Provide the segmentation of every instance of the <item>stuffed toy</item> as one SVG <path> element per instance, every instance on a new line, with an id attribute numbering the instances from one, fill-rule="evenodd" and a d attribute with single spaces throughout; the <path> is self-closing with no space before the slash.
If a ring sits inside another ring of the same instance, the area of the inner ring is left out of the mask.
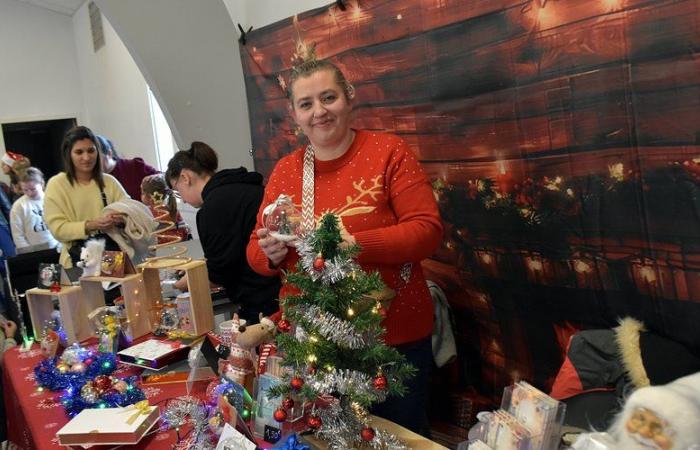
<path id="1" fill-rule="evenodd" d="M 239 327 L 239 333 L 236 335 L 234 340 L 237 345 L 247 350 L 250 350 L 256 348 L 262 344 L 273 342 L 276 329 L 276 325 L 270 318 L 264 317 L 261 312 L 260 317 L 260 323 L 252 325 L 244 325 Z"/>
<path id="2" fill-rule="evenodd" d="M 259 348 L 257 359 L 257 374 L 259 375 L 265 372 L 268 357 L 276 354 L 276 347 L 274 343 L 274 339 L 276 330 L 276 324 L 271 318 L 265 317 L 260 313 L 260 323 L 252 325 L 243 325 L 239 327 L 239 332 L 234 339 L 234 346 L 238 346 L 243 349 L 252 351 Z"/>
<path id="3" fill-rule="evenodd" d="M 634 391 L 626 401 L 621 412 L 617 415 L 606 436 L 602 433 L 581 436 L 574 446 L 575 449 L 596 448 L 589 445 L 594 441 L 610 440 L 603 448 L 631 450 L 679 450 L 700 449 L 700 372 L 678 379 L 666 385 L 642 387 Z"/>
<path id="4" fill-rule="evenodd" d="M 105 241 L 102 239 L 93 239 L 86 241 L 85 245 L 81 250 L 80 257 L 80 261 L 77 262 L 77 266 L 83 268 L 83 272 L 82 276 L 100 276 L 101 272 L 101 267 L 102 257 L 105 247 Z"/>

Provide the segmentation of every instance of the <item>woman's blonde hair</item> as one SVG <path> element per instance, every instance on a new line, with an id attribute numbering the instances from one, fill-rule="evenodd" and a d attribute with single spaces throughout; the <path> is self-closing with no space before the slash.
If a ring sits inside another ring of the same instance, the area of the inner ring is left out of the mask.
<path id="1" fill-rule="evenodd" d="M 328 70 L 332 72 L 335 78 L 336 83 L 341 87 L 345 96 L 348 101 L 354 99 L 354 87 L 349 83 L 341 70 L 333 63 L 325 59 L 318 60 L 311 56 L 311 58 L 300 63 L 292 68 L 287 89 L 287 95 L 293 105 L 294 100 L 292 90 L 294 83 L 300 78 L 306 78 L 317 72 L 324 70 Z"/>
<path id="2" fill-rule="evenodd" d="M 18 181 L 27 183 L 28 182 L 32 182 L 44 185 L 45 181 L 44 176 L 41 170 L 35 167 L 28 167 L 22 171 L 18 176 Z"/>

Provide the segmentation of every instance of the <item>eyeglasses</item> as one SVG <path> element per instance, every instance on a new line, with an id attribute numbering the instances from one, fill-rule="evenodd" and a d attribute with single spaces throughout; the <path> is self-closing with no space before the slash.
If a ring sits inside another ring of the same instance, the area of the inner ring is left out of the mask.
<path id="1" fill-rule="evenodd" d="M 180 180 L 180 176 L 178 176 L 178 177 L 172 184 L 171 190 L 173 195 L 177 198 L 181 198 L 181 195 L 177 186 Z"/>

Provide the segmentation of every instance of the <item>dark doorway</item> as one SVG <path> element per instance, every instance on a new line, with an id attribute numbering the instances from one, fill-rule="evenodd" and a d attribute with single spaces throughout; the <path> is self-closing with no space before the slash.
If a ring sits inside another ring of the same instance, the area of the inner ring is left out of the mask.
<path id="1" fill-rule="evenodd" d="M 47 180 L 62 170 L 60 147 L 64 135 L 67 130 L 76 125 L 76 118 L 3 124 L 2 129 L 6 149 L 23 155 L 29 158 L 34 166 L 42 170 Z"/>

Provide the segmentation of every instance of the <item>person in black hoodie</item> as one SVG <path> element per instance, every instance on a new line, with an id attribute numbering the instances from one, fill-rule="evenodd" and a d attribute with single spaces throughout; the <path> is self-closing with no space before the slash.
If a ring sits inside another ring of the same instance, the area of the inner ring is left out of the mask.
<path id="1" fill-rule="evenodd" d="M 263 197 L 262 175 L 256 172 L 249 172 L 244 167 L 217 171 L 218 159 L 215 151 L 204 142 L 192 142 L 190 149 L 178 151 L 169 162 L 165 177 L 170 188 L 179 193 L 183 201 L 199 209 L 197 213 L 197 227 L 206 260 L 210 282 L 223 287 L 231 301 L 241 306 L 238 314 L 250 324 L 259 322 L 258 314 L 269 315 L 278 310 L 277 296 L 280 288 L 279 278 L 260 276 L 249 267 L 246 257 L 246 248 L 249 237 L 256 223 L 256 215 Z M 182 290 L 186 290 L 186 279 L 175 286 Z"/>

